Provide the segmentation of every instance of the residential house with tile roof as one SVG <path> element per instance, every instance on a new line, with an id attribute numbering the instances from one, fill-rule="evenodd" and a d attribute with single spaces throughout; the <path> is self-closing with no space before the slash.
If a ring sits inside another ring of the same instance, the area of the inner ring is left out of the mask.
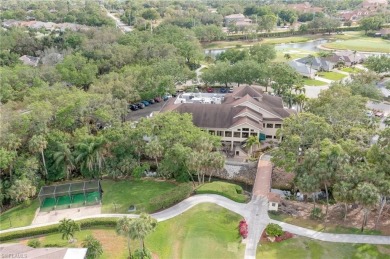
<path id="1" fill-rule="evenodd" d="M 87 248 L 65 248 L 61 247 L 57 248 L 53 247 L 47 248 L 33 248 L 22 244 L 16 243 L 5 243 L 0 245 L 0 250 L 1 258 L 22 258 L 33 259 L 31 258 L 38 259 L 83 259 L 87 258 L 86 256 L 87 252 Z"/>
<path id="2" fill-rule="evenodd" d="M 224 94 L 200 93 L 185 93 L 180 95 L 176 98 L 170 100 L 161 112 L 175 111 L 181 113 L 191 113 L 194 125 L 203 129 L 213 135 L 220 136 L 224 146 L 232 151 L 237 147 L 241 146 L 250 136 L 255 136 L 262 140 L 271 140 L 278 141 L 276 134 L 277 130 L 282 127 L 283 120 L 296 112 L 293 110 L 285 108 L 281 97 L 273 96 L 263 92 L 259 87 L 253 86 L 243 86 L 234 88 L 233 93 Z"/>

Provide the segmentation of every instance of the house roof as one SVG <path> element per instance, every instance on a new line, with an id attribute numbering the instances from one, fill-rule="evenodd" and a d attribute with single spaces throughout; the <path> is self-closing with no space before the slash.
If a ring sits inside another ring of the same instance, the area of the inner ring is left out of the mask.
<path id="1" fill-rule="evenodd" d="M 324 68 L 331 69 L 335 63 L 325 59 L 324 58 L 318 57 L 308 58 L 310 57 L 305 57 L 295 60 L 295 61 L 306 65 L 311 63 L 312 68 Z"/>
<path id="2" fill-rule="evenodd" d="M 225 16 L 225 20 L 226 18 L 229 19 L 245 19 L 245 16 L 244 15 L 240 13 L 241 14 L 233 14 Z"/>
<path id="3" fill-rule="evenodd" d="M 62 258 L 67 259 L 67 258 L 78 259 L 84 259 L 86 256 L 87 248 L 33 248 L 22 244 L 16 243 L 9 243 L 7 244 L 0 244 L 0 248 L 1 254 L 6 255 L 10 254 L 11 255 L 23 255 L 23 258 L 46 259 L 58 258 Z"/>
<path id="4" fill-rule="evenodd" d="M 162 110 L 162 112 L 171 111 L 176 111 L 180 113 L 191 113 L 193 118 L 193 122 L 196 126 L 204 128 L 230 128 L 242 124 L 249 124 L 259 129 L 262 129 L 262 123 L 263 119 L 274 120 L 278 121 L 290 115 L 291 111 L 284 108 L 282 100 L 280 97 L 268 95 L 261 92 L 254 87 L 250 86 L 245 86 L 241 87 L 238 87 L 231 93 L 225 95 L 224 100 L 221 104 L 184 103 L 175 103 L 172 97 Z M 275 117 L 264 118 L 264 112 L 272 113 Z M 249 102 L 251 106 L 246 106 Z"/>
<path id="5" fill-rule="evenodd" d="M 26 55 L 23 55 L 18 59 L 22 61 L 24 65 L 37 66 L 40 58 L 39 57 L 35 57 Z"/>
<path id="6" fill-rule="evenodd" d="M 312 68 L 310 71 L 310 67 L 302 63 L 295 61 L 291 61 L 287 63 L 300 74 L 306 76 L 311 76 L 315 75 L 316 71 L 316 70 Z"/>
<path id="7" fill-rule="evenodd" d="M 280 194 L 270 192 L 268 195 L 268 198 L 269 202 L 273 202 L 280 203 L 281 199 L 281 198 Z"/>

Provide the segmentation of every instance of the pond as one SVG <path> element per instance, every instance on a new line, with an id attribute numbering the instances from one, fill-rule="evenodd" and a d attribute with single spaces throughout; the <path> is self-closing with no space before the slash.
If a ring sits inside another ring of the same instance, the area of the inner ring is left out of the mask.
<path id="1" fill-rule="evenodd" d="M 330 42 L 330 40 L 324 39 L 317 39 L 319 40 L 315 40 L 307 42 L 295 43 L 291 43 L 275 44 L 275 48 L 278 52 L 279 51 L 287 49 L 297 49 L 311 51 L 318 51 L 318 50 L 317 46 L 325 43 Z M 205 55 L 213 57 L 215 57 L 220 54 L 224 52 L 228 48 L 224 48 L 222 49 L 205 49 L 204 51 Z"/>

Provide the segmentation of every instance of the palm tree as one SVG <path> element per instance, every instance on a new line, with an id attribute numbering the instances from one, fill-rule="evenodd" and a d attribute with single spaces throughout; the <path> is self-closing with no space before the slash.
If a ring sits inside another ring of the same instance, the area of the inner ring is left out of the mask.
<path id="1" fill-rule="evenodd" d="M 146 253 L 144 241 L 148 234 L 149 234 L 154 231 L 157 225 L 157 220 L 153 218 L 148 214 L 145 213 L 141 213 L 140 217 L 132 221 L 130 225 L 130 237 L 133 239 L 139 239 L 140 241 L 142 251 L 143 250 L 144 254 Z"/>
<path id="2" fill-rule="evenodd" d="M 298 106 L 297 112 L 298 111 L 303 111 L 304 105 L 307 101 L 308 99 L 305 94 L 301 94 L 303 93 L 299 94 L 298 94 L 294 96 L 294 100 L 295 102 Z"/>
<path id="3" fill-rule="evenodd" d="M 308 59 L 307 64 L 311 65 L 310 66 L 310 74 L 311 76 L 313 61 L 314 63 L 314 57 L 315 59 L 314 55 L 311 54 L 307 56 L 307 61 Z"/>
<path id="4" fill-rule="evenodd" d="M 76 231 L 80 231 L 80 225 L 73 220 L 64 218 L 64 219 L 61 220 L 58 229 L 59 232 L 62 233 L 62 239 L 65 239 L 70 240 L 70 236 L 73 240 L 74 234 Z"/>
<path id="5" fill-rule="evenodd" d="M 164 148 L 157 140 L 153 140 L 147 144 L 145 148 L 145 152 L 149 157 L 154 158 L 156 163 L 157 167 L 159 166 L 158 162 L 158 158 L 162 156 L 164 152 Z"/>
<path id="6" fill-rule="evenodd" d="M 77 145 L 76 160 L 75 158 L 76 163 L 80 164 L 81 168 L 88 171 L 93 177 L 96 170 L 99 172 L 99 177 L 101 171 L 103 167 L 104 160 L 105 146 L 106 140 L 102 137 L 93 139 L 92 141 L 87 141 L 87 143 L 81 143 Z"/>
<path id="7" fill-rule="evenodd" d="M 252 156 L 253 150 L 253 146 L 256 145 L 260 145 L 260 142 L 258 136 L 251 136 L 247 139 L 246 144 L 246 146 L 250 148 L 250 156 Z"/>
<path id="8" fill-rule="evenodd" d="M 357 51 L 355 50 L 353 51 L 354 59 L 354 60 L 352 64 L 354 66 L 357 62 L 356 61 L 356 57 Z"/>
<path id="9" fill-rule="evenodd" d="M 72 170 L 74 170 L 75 166 L 75 160 L 73 154 L 69 148 L 69 144 L 67 143 L 61 143 L 59 144 L 58 145 L 58 151 L 54 152 L 52 155 L 56 168 L 60 168 L 64 169 L 65 172 L 66 170 L 66 179 L 68 179 L 71 174 Z"/>
<path id="10" fill-rule="evenodd" d="M 91 235 L 87 235 L 82 244 L 83 248 L 87 248 L 87 259 L 94 259 L 98 258 L 103 254 L 103 250 L 101 242 L 95 238 Z"/>
<path id="11" fill-rule="evenodd" d="M 287 60 L 290 60 L 291 59 L 291 55 L 289 53 L 285 53 L 287 54 L 284 54 L 284 58 Z"/>
<path id="12" fill-rule="evenodd" d="M 42 135 L 34 135 L 31 139 L 29 143 L 29 147 L 30 151 L 34 153 L 38 153 L 39 152 L 41 154 L 42 160 L 44 166 L 45 174 L 45 178 L 47 178 L 48 173 L 45 161 L 44 150 L 45 150 L 47 146 L 47 142 L 44 136 Z"/>
<path id="13" fill-rule="evenodd" d="M 125 236 L 127 239 L 127 244 L 128 248 L 129 256 L 130 259 L 132 258 L 131 249 L 130 234 L 131 230 L 131 225 L 133 220 L 125 216 L 124 217 L 118 220 L 117 223 L 116 228 L 116 232 L 118 235 Z"/>

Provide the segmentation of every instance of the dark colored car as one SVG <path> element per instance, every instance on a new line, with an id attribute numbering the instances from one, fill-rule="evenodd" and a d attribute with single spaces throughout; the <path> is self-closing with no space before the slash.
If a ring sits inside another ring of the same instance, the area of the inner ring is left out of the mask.
<path id="1" fill-rule="evenodd" d="M 150 104 L 148 101 L 144 100 L 140 102 L 142 103 L 146 106 L 149 106 Z"/>
<path id="2" fill-rule="evenodd" d="M 227 93 L 228 90 L 225 88 L 220 88 L 220 92 L 223 93 Z"/>
<path id="3" fill-rule="evenodd" d="M 144 109 L 145 108 L 145 104 L 141 102 L 137 104 L 135 105 L 137 105 L 139 109 Z"/>
<path id="4" fill-rule="evenodd" d="M 163 95 L 163 100 L 166 101 L 170 98 L 169 97 L 165 95 L 164 97 Z"/>
<path id="5" fill-rule="evenodd" d="M 209 93 L 213 93 L 214 91 L 214 89 L 210 87 L 208 88 L 207 89 L 208 94 Z"/>
<path id="6" fill-rule="evenodd" d="M 135 111 L 139 109 L 139 107 L 138 106 L 134 104 L 130 104 L 128 107 L 130 110 Z"/>
<path id="7" fill-rule="evenodd" d="M 163 101 L 164 100 L 160 97 L 156 97 L 155 99 L 154 97 L 155 102 L 157 102 L 158 103 Z"/>
<path id="8" fill-rule="evenodd" d="M 155 100 L 153 99 L 151 99 L 147 101 L 151 104 L 154 104 L 155 102 Z"/>

